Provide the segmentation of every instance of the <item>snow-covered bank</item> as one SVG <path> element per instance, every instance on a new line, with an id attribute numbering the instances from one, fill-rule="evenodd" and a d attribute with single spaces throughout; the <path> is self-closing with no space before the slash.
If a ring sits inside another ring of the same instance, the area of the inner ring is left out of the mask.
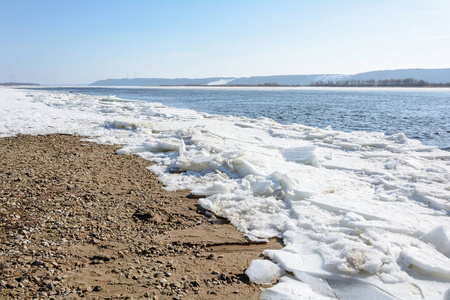
<path id="1" fill-rule="evenodd" d="M 90 136 L 96 142 L 124 144 L 121 154 L 136 153 L 159 164 L 151 167 L 171 189 L 190 188 L 194 194 L 208 196 L 199 200 L 200 205 L 227 219 L 251 239 L 262 242 L 272 237 L 282 237 L 286 248 L 265 253 L 279 268 L 260 268 L 284 274 L 279 283 L 263 293 L 263 299 L 299 299 L 303 296 L 348 299 L 362 298 L 385 299 L 445 299 L 450 285 L 450 153 L 408 139 L 401 133 L 390 136 L 379 133 L 354 132 L 348 133 L 299 125 L 280 125 L 269 119 L 254 119 L 209 115 L 188 110 L 170 108 L 160 104 L 81 95 L 0 89 L 0 137 L 18 134 L 75 133 Z M 258 264 L 251 272 L 258 272 Z"/>

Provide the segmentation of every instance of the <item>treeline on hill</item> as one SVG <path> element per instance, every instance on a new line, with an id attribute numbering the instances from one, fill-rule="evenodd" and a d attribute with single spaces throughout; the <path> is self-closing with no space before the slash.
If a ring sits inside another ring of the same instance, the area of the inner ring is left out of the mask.
<path id="1" fill-rule="evenodd" d="M 450 83 L 430 83 L 426 81 L 422 80 L 418 80 L 413 78 L 408 78 L 404 79 L 399 79 L 369 80 L 358 80 L 332 81 L 326 81 L 328 82 L 319 81 L 312 83 L 311 86 L 341 87 L 450 87 Z"/>

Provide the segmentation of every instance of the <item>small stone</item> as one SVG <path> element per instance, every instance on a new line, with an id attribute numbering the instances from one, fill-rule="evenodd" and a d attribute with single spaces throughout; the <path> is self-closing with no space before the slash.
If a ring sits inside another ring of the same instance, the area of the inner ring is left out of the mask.
<path id="1" fill-rule="evenodd" d="M 22 281 L 21 279 L 21 284 L 26 287 L 27 286 L 31 283 L 30 282 L 28 279 L 23 279 Z"/>
<path id="2" fill-rule="evenodd" d="M 44 264 L 44 262 L 40 260 L 36 259 L 33 263 L 32 265 L 39 266 L 45 265 Z"/>
<path id="3" fill-rule="evenodd" d="M 102 253 L 99 253 L 97 254 L 92 257 L 91 256 L 91 260 L 95 260 L 102 261 L 106 262 L 111 260 L 113 258 L 107 255 Z"/>
<path id="4" fill-rule="evenodd" d="M 177 288 L 181 288 L 182 286 L 182 284 L 178 282 L 175 282 L 171 284 L 172 287 Z"/>
<path id="5" fill-rule="evenodd" d="M 159 279 L 161 280 L 159 281 L 162 286 L 166 286 L 168 281 L 164 278 L 161 278 L 163 279 Z"/>
<path id="6" fill-rule="evenodd" d="M 137 209 L 133 215 L 133 217 L 135 217 L 142 220 L 149 220 L 154 218 L 154 213 L 148 210 L 142 209 L 138 209 L 138 211 Z"/>
<path id="7" fill-rule="evenodd" d="M 9 280 L 6 285 L 7 288 L 16 288 L 20 285 L 19 284 L 16 280 L 11 279 L 13 280 Z"/>
<path id="8" fill-rule="evenodd" d="M 200 286 L 200 282 L 197 280 L 193 280 L 195 281 L 191 281 L 190 284 L 194 287 L 199 287 Z"/>
<path id="9" fill-rule="evenodd" d="M 92 290 L 92 291 L 97 292 L 101 291 L 104 289 L 100 286 L 99 285 L 95 286 Z"/>
<path id="10" fill-rule="evenodd" d="M 76 201 L 72 200 L 68 200 L 64 202 L 63 201 L 62 205 L 67 206 L 74 206 L 78 203 Z"/>

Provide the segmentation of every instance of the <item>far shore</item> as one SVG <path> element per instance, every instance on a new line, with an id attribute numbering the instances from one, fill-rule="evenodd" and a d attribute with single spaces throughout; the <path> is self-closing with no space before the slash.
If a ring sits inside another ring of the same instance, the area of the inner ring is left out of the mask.
<path id="1" fill-rule="evenodd" d="M 445 86 L 437 87 L 432 86 L 416 87 L 373 87 L 327 86 L 301 85 L 278 85 L 274 86 L 260 85 L 168 85 L 146 86 L 101 86 L 79 85 L 74 86 L 72 85 L 39 85 L 37 86 L 9 86 L 6 88 L 36 89 L 59 88 L 63 89 L 66 88 L 81 89 L 85 88 L 124 89 L 215 89 L 232 90 L 247 89 L 270 90 L 274 89 L 285 90 L 340 90 L 344 91 L 349 90 L 355 90 L 366 91 L 370 90 L 387 91 L 399 90 L 418 91 L 450 91 L 450 87 Z"/>

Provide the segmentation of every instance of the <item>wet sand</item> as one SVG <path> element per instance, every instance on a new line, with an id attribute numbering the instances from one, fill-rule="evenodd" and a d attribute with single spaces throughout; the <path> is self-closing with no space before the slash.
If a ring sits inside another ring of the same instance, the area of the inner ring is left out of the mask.
<path id="1" fill-rule="evenodd" d="M 253 259 L 259 258 L 264 249 L 282 247 L 275 240 L 267 244 L 252 244 L 231 225 L 205 217 L 204 212 L 187 190 L 173 192 L 165 191 L 155 175 L 146 169 L 151 163 L 135 155 L 116 155 L 117 146 L 103 145 L 80 141 L 81 137 L 67 135 L 21 136 L 0 139 L 0 298 L 35 298 L 76 299 L 80 297 L 103 299 L 226 299 L 259 299 L 260 287 L 250 283 L 244 272 Z"/>

